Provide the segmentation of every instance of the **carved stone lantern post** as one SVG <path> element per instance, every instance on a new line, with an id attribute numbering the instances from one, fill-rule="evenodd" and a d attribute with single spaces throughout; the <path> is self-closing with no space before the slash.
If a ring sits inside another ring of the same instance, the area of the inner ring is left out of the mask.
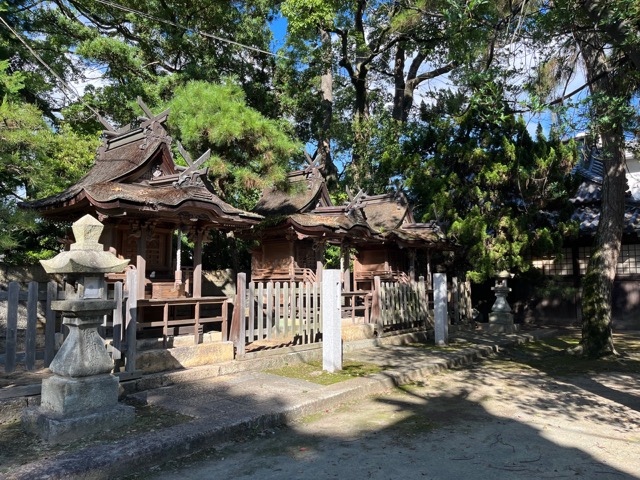
<path id="1" fill-rule="evenodd" d="M 53 443 L 70 440 L 133 422 L 134 408 L 118 403 L 118 379 L 111 374 L 113 363 L 97 330 L 104 316 L 115 308 L 115 300 L 106 300 L 106 286 L 104 274 L 122 272 L 129 262 L 118 258 L 110 252 L 106 252 L 98 241 L 104 226 L 89 214 L 72 225 L 76 243 L 71 245 L 70 251 L 62 252 L 52 259 L 40 261 L 48 274 L 63 274 L 66 280 L 64 299 L 53 301 L 51 305 L 52 310 L 62 312 L 63 322 L 69 329 L 69 334 L 48 369 L 55 375 L 42 381 L 41 406 L 24 410 L 22 419 L 24 428 Z"/>
<path id="2" fill-rule="evenodd" d="M 496 276 L 495 286 L 491 288 L 495 293 L 496 300 L 492 307 L 492 311 L 489 315 L 489 333 L 514 333 L 517 329 L 513 319 L 512 309 L 507 301 L 507 295 L 512 290 L 508 286 L 507 281 L 512 275 L 506 271 L 502 271 Z"/>

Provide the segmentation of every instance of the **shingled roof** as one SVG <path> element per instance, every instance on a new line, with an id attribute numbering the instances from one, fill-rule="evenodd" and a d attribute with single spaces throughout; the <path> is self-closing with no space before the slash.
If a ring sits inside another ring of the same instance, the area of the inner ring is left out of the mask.
<path id="1" fill-rule="evenodd" d="M 252 211 L 264 216 L 275 216 L 309 212 L 318 207 L 324 207 L 332 205 L 325 181 L 319 168 L 314 161 L 308 159 L 306 168 L 288 173 L 287 188 L 283 189 L 275 186 L 264 190 L 259 201 Z"/>
<path id="2" fill-rule="evenodd" d="M 112 216 L 125 215 L 141 217 L 153 215 L 168 218 L 187 216 L 192 219 L 223 226 L 249 225 L 261 220 L 261 216 L 238 209 L 228 204 L 217 196 L 207 178 L 207 169 L 198 169 L 205 156 L 193 162 L 187 153 L 180 148 L 190 167 L 183 167 L 175 164 L 171 150 L 171 139 L 164 125 L 169 112 L 165 112 L 147 119 L 137 127 L 128 126 L 118 131 L 108 130 L 90 171 L 74 185 L 60 193 L 43 199 L 21 204 L 22 208 L 37 210 L 45 217 L 69 220 L 88 210 L 95 209 L 97 213 Z"/>
<path id="3" fill-rule="evenodd" d="M 574 212 L 572 219 L 579 222 L 579 235 L 584 236 L 594 236 L 598 228 L 600 213 L 600 208 L 596 206 L 579 206 Z M 624 221 L 624 226 L 623 233 L 629 235 L 636 235 L 640 234 L 640 205 L 628 205 L 625 206 Z"/>
<path id="4" fill-rule="evenodd" d="M 387 232 L 399 228 L 405 223 L 414 223 L 412 210 L 406 197 L 402 192 L 395 192 L 386 194 L 370 196 L 366 195 L 361 195 L 355 201 L 355 206 L 362 209 L 367 222 L 373 230 L 379 233 Z"/>
<path id="5" fill-rule="evenodd" d="M 383 234 L 386 239 L 395 241 L 395 242 L 404 246 L 425 245 L 429 245 L 433 246 L 438 245 L 442 246 L 448 243 L 445 235 L 439 226 L 433 221 L 428 223 L 416 223 L 403 225 L 402 227 L 392 230 Z"/>
<path id="6" fill-rule="evenodd" d="M 411 207 L 405 195 L 401 192 L 395 192 L 379 195 L 365 195 L 362 190 L 355 196 L 348 190 L 349 200 L 345 205 L 332 206 L 320 169 L 308 161 L 309 165 L 305 170 L 299 170 L 288 174 L 291 187 L 289 192 L 276 188 L 265 190 L 254 211 L 266 217 L 262 234 L 268 230 L 272 234 L 284 228 L 292 228 L 302 237 L 347 238 L 354 243 L 381 243 L 394 242 L 404 246 L 443 246 L 446 242 L 445 236 L 436 223 L 415 223 Z"/>

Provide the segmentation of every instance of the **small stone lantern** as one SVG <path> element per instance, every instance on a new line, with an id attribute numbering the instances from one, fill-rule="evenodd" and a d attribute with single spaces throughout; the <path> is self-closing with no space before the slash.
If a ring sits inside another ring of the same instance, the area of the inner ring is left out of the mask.
<path id="1" fill-rule="evenodd" d="M 69 329 L 69 334 L 48 368 L 55 375 L 42 381 L 41 406 L 24 410 L 22 419 L 24 428 L 53 443 L 63 442 L 133 422 L 135 408 L 118 403 L 119 380 L 111 374 L 113 363 L 97 330 L 104 316 L 115 308 L 115 300 L 106 300 L 106 283 L 103 274 L 122 272 L 129 262 L 118 258 L 110 252 L 106 252 L 98 241 L 104 226 L 89 214 L 72 225 L 76 241 L 69 250 L 59 254 L 51 260 L 41 260 L 42 265 L 48 274 L 65 274 L 66 285 L 64 299 L 53 301 L 51 305 L 52 310 L 62 312 L 63 322 Z"/>
<path id="2" fill-rule="evenodd" d="M 515 333 L 517 329 L 513 319 L 512 309 L 507 301 L 507 295 L 512 290 L 508 286 L 507 282 L 512 276 L 508 271 L 502 271 L 496 276 L 495 285 L 492 289 L 496 296 L 496 300 L 492 307 L 492 311 L 489 315 L 489 333 Z"/>

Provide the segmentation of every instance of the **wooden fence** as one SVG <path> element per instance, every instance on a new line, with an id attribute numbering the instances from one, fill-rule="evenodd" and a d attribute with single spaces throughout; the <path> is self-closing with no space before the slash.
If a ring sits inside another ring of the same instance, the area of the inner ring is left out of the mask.
<path id="1" fill-rule="evenodd" d="M 287 344 L 307 344 L 322 341 L 321 287 L 319 283 L 303 282 L 246 282 L 246 274 L 240 273 L 237 282 L 237 290 L 229 338 L 235 343 L 237 354 L 245 354 L 245 345 L 264 340 L 279 340 Z M 25 370 L 34 370 L 42 359 L 43 367 L 48 367 L 55 355 L 56 333 L 63 333 L 63 329 L 50 307 L 52 300 L 61 299 L 64 294 L 55 282 L 51 282 L 40 292 L 37 282 L 31 282 L 26 291 L 21 291 L 19 283 L 11 282 L 6 291 L 0 291 L 0 301 L 5 301 L 7 322 L 4 352 L 0 350 L 0 363 L 4 363 L 5 372 L 11 373 L 23 362 Z M 373 292 L 348 292 L 342 315 L 355 321 L 356 310 L 361 310 L 363 316 L 358 316 L 359 321 L 375 323 L 379 334 L 415 328 L 432 328 L 432 307 L 426 283 L 422 277 L 416 282 L 382 282 L 380 277 L 375 277 Z M 121 376 L 137 376 L 136 363 L 138 308 L 136 296 L 128 292 L 136 292 L 136 271 L 128 270 L 125 284 L 116 281 L 108 291 L 108 298 L 115 300 L 116 306 L 112 315 L 106 317 L 100 332 L 115 363 L 115 371 Z M 457 283 L 454 278 L 452 296 L 452 323 L 462 323 L 471 318 L 470 285 L 466 282 Z M 26 325 L 18 335 L 18 308 L 20 303 L 26 306 Z M 38 329 L 38 310 L 45 313 L 44 329 Z M 226 322 L 221 325 L 226 334 Z M 42 340 L 36 342 L 38 334 Z"/>
<path id="2" fill-rule="evenodd" d="M 469 280 L 463 281 L 459 281 L 457 277 L 452 277 L 452 290 L 453 296 L 452 300 L 453 308 L 453 314 L 452 323 L 457 324 L 465 324 L 471 322 L 473 318 L 473 311 L 471 297 L 471 283 Z"/>
<path id="3" fill-rule="evenodd" d="M 41 367 L 48 367 L 56 354 L 56 333 L 65 334 L 57 313 L 51 310 L 51 302 L 64 297 L 64 291 L 53 280 L 46 285 L 46 292 L 40 294 L 38 282 L 30 282 L 26 291 L 21 290 L 20 283 L 10 282 L 6 291 L 0 291 L 0 301 L 4 301 L 6 306 L 6 328 L 4 338 L 4 352 L 0 351 L 0 363 L 4 363 L 5 373 L 13 373 L 21 363 L 27 371 L 38 369 L 40 365 L 36 360 L 43 360 Z M 136 324 L 137 312 L 135 295 L 129 295 L 127 291 L 135 291 L 136 278 L 135 271 L 127 272 L 127 284 L 129 288 L 125 289 L 122 282 L 116 282 L 109 291 L 109 298 L 117 301 L 112 316 L 106 317 L 100 331 L 107 344 L 107 348 L 115 362 L 116 370 L 131 374 L 135 371 L 136 343 Z M 26 325 L 19 336 L 19 307 L 21 303 L 26 306 Z M 38 309 L 44 313 L 44 329 L 38 329 Z"/>
<path id="4" fill-rule="evenodd" d="M 429 301 L 426 283 L 422 276 L 418 281 L 408 281 L 403 283 L 395 282 L 382 282 L 380 277 L 375 276 L 374 281 L 371 322 L 377 324 L 379 336 L 385 332 L 422 327 L 427 328 L 431 326 L 432 317 L 429 313 Z"/>
<path id="5" fill-rule="evenodd" d="M 20 283 L 10 282 L 6 291 L 0 291 L 0 301 L 6 302 L 6 325 L 4 343 L 4 352 L 0 352 L 0 360 L 3 360 L 5 373 L 12 373 L 20 363 L 23 363 L 26 370 L 35 370 L 37 357 L 41 357 L 44 363 L 44 367 L 48 367 L 55 354 L 56 315 L 50 308 L 51 301 L 56 299 L 57 287 L 56 282 L 48 282 L 45 294 L 39 294 L 39 284 L 35 281 L 29 283 L 26 291 L 21 291 Z M 44 349 L 38 349 L 36 340 L 38 333 L 38 312 L 39 304 L 45 303 L 40 308 L 45 314 L 45 319 L 44 338 Z M 19 303 L 26 305 L 26 326 L 22 335 L 18 336 Z M 19 337 L 25 339 L 19 343 Z M 21 345 L 23 350 L 17 351 Z"/>
<path id="6" fill-rule="evenodd" d="M 136 371 L 137 339 L 137 323 L 138 311 L 136 294 L 137 290 L 137 276 L 135 270 L 129 269 L 126 273 L 125 283 L 118 281 L 113 284 L 113 290 L 109 289 L 108 297 L 116 302 L 111 318 L 105 317 L 101 334 L 105 340 L 112 339 L 108 347 L 115 364 L 115 371 L 122 378 L 126 376 L 140 376 Z M 107 335 L 110 327 L 112 335 Z"/>
<path id="7" fill-rule="evenodd" d="M 251 282 L 246 286 L 246 274 L 240 273 L 237 280 L 237 291 L 231 325 L 230 340 L 234 342 L 237 355 L 245 354 L 245 344 L 263 340 L 279 339 L 294 344 L 307 344 L 320 341 L 322 332 L 321 293 L 319 284 L 307 282 Z"/>

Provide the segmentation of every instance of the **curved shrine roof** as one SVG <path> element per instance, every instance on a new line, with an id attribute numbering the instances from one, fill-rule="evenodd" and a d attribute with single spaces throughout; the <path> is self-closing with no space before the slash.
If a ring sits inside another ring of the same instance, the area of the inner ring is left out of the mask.
<path id="1" fill-rule="evenodd" d="M 175 165 L 171 151 L 171 139 L 163 125 L 168 112 L 163 112 L 163 117 L 149 120 L 140 127 L 119 132 L 106 132 L 107 136 L 98 150 L 95 162 L 90 171 L 75 184 L 62 192 L 44 199 L 21 204 L 23 208 L 37 210 L 47 218 L 74 219 L 79 211 L 85 212 L 92 207 L 104 215 L 120 215 L 127 214 L 139 217 L 160 215 L 166 219 L 176 218 L 186 215 L 208 223 L 228 225 L 251 225 L 263 218 L 259 215 L 235 208 L 218 197 L 206 177 L 206 169 L 196 170 L 196 165 L 187 168 Z"/>

